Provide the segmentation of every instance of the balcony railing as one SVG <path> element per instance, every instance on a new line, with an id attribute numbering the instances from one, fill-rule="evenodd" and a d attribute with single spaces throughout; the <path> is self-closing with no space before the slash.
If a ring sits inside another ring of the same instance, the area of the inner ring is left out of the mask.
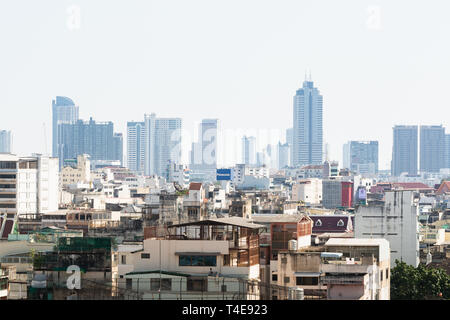
<path id="1" fill-rule="evenodd" d="M 321 278 L 321 283 L 324 284 L 364 284 L 365 276 L 353 276 L 338 275 L 334 276 L 325 276 Z"/>

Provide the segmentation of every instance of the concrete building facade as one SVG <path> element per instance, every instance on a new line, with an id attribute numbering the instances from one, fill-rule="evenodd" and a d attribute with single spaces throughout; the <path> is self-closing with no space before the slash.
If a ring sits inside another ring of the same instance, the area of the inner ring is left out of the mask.
<path id="1" fill-rule="evenodd" d="M 418 220 L 419 214 L 419 208 L 415 192 L 410 190 L 396 190 L 392 191 L 385 191 L 385 198 L 384 203 L 380 204 L 359 207 L 355 215 L 355 238 L 383 238 L 389 241 L 391 253 L 391 265 L 395 266 L 396 259 L 417 267 L 419 263 L 419 224 Z"/>

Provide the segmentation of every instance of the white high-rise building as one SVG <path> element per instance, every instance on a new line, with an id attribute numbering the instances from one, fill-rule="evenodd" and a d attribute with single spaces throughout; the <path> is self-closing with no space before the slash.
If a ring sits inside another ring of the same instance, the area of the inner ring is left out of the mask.
<path id="1" fill-rule="evenodd" d="M 145 167 L 144 169 L 145 175 L 157 175 L 167 177 L 170 163 L 180 164 L 181 160 L 181 134 L 182 122 L 181 118 L 156 118 L 156 116 L 153 112 L 151 115 L 145 115 L 145 128 L 146 132 L 145 155 Z"/>
<path id="2" fill-rule="evenodd" d="M 257 161 L 256 156 L 256 138 L 251 136 L 251 137 L 244 136 L 242 139 L 242 163 L 248 165 L 256 165 Z"/>
<path id="3" fill-rule="evenodd" d="M 11 132 L 9 131 L 4 130 L 0 130 L 0 153 L 10 153 L 11 151 Z"/>
<path id="4" fill-rule="evenodd" d="M 216 177 L 217 161 L 217 157 L 218 119 L 203 119 L 199 126 L 198 137 L 198 142 L 192 144 L 190 164 L 190 168 L 193 172 L 194 176 L 198 177 L 200 181 L 215 181 Z"/>

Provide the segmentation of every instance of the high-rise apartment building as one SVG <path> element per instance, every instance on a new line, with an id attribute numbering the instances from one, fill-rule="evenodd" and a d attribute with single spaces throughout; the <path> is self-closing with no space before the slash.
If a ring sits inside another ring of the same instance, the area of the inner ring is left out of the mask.
<path id="1" fill-rule="evenodd" d="M 289 161 L 288 166 L 291 166 L 293 162 L 293 128 L 288 128 L 286 131 L 286 143 L 288 144 L 289 148 Z"/>
<path id="2" fill-rule="evenodd" d="M 59 171 L 57 158 L 39 155 L 33 155 L 29 157 L 22 157 L 12 154 L 0 154 L 0 215 L 14 215 L 43 213 L 58 210 Z"/>
<path id="3" fill-rule="evenodd" d="M 113 138 L 113 159 L 110 160 L 119 160 L 122 167 L 123 163 L 123 137 L 122 133 L 114 133 Z"/>
<path id="4" fill-rule="evenodd" d="M 359 174 L 376 174 L 378 171 L 378 141 L 349 141 L 343 148 L 343 168 L 349 169 Z"/>
<path id="5" fill-rule="evenodd" d="M 0 153 L 10 153 L 11 151 L 11 132 L 9 131 L 4 130 L 0 130 Z"/>
<path id="6" fill-rule="evenodd" d="M 59 96 L 57 96 L 55 100 L 52 101 L 52 155 L 59 158 L 60 168 L 61 168 L 63 163 L 62 154 L 62 150 L 61 137 L 62 133 L 60 124 L 73 124 L 77 122 L 79 118 L 79 108 L 70 98 Z"/>
<path id="7" fill-rule="evenodd" d="M 89 121 L 78 120 L 75 124 L 60 124 L 60 147 L 61 151 L 60 156 L 60 163 L 67 159 L 76 159 L 78 155 L 85 154 L 89 155 L 91 160 L 123 160 L 123 144 L 121 135 L 114 135 L 114 126 L 112 122 L 96 122 L 91 117 Z"/>
<path id="8" fill-rule="evenodd" d="M 213 181 L 216 179 L 217 157 L 217 143 L 218 121 L 217 119 L 203 119 L 199 125 L 198 136 L 198 140 L 192 144 L 190 164 L 190 168 L 194 177 L 197 177 L 197 180 L 202 181 Z"/>
<path id="9" fill-rule="evenodd" d="M 293 154 L 292 159 L 293 161 L 292 166 L 299 166 L 313 164 L 321 164 L 323 161 L 323 122 L 322 118 L 323 98 L 319 91 L 311 80 L 305 80 L 302 88 L 298 89 L 294 97 L 293 110 Z"/>
<path id="10" fill-rule="evenodd" d="M 439 172 L 441 168 L 445 168 L 445 154 L 446 150 L 445 141 L 445 128 L 441 125 L 437 126 L 420 126 L 420 172 Z"/>
<path id="11" fill-rule="evenodd" d="M 257 161 L 256 154 L 256 138 L 252 136 L 249 137 L 245 136 L 242 139 L 242 163 L 246 165 L 256 165 Z"/>
<path id="12" fill-rule="evenodd" d="M 393 148 L 391 168 L 391 172 L 392 176 L 399 176 L 403 173 L 406 173 L 410 175 L 417 175 L 418 167 L 418 126 L 401 126 L 403 125 L 393 127 Z"/>
<path id="13" fill-rule="evenodd" d="M 446 134 L 445 139 L 445 146 L 446 144 L 445 153 L 445 168 L 450 168 L 450 134 Z"/>
<path id="14" fill-rule="evenodd" d="M 290 147 L 288 143 L 283 144 L 282 145 L 280 141 L 277 146 L 278 164 L 278 169 L 281 169 L 289 166 L 290 151 Z"/>
<path id="15" fill-rule="evenodd" d="M 146 135 L 145 122 L 133 122 L 127 122 L 127 165 L 130 170 L 140 173 L 144 173 L 145 165 L 145 157 Z"/>
<path id="16" fill-rule="evenodd" d="M 181 160 L 181 136 L 182 122 L 181 118 L 156 118 L 156 116 L 153 112 L 151 115 L 145 115 L 145 123 L 147 138 L 145 148 L 145 166 L 144 170 L 146 175 L 151 175 L 155 174 L 161 176 L 168 176 L 168 170 L 171 163 L 180 164 Z"/>

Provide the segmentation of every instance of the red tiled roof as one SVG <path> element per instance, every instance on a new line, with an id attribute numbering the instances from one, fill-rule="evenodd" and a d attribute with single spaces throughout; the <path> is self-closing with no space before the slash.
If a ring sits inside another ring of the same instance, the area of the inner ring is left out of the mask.
<path id="1" fill-rule="evenodd" d="M 189 190 L 200 190 L 202 186 L 202 183 L 196 183 L 192 182 L 191 184 L 190 182 Z"/>
<path id="2" fill-rule="evenodd" d="M 406 189 L 432 189 L 432 187 L 430 187 L 427 185 L 423 183 L 413 182 L 409 182 L 411 183 L 394 183 L 392 184 L 394 188 L 396 187 L 400 187 Z"/>
<path id="3" fill-rule="evenodd" d="M 444 181 L 440 186 L 436 193 L 438 194 L 442 194 L 446 192 L 449 192 L 450 190 L 450 181 Z"/>

